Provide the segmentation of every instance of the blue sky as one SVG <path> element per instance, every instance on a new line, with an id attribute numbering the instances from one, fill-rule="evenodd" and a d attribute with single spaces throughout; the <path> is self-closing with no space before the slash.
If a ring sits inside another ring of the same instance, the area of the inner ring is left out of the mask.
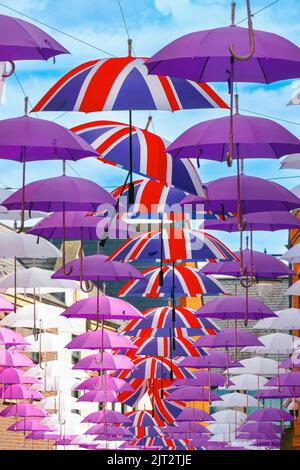
<path id="1" fill-rule="evenodd" d="M 226 25 L 230 20 L 230 0 L 121 0 L 129 31 L 132 38 L 136 55 L 149 56 L 171 40 L 188 32 Z M 5 0 L 4 4 L 34 18 L 84 40 L 116 56 L 126 55 L 127 47 L 127 37 L 119 9 L 117 0 L 17 0 Z M 58 57 L 55 66 L 51 61 L 21 62 L 17 63 L 17 74 L 33 105 L 59 77 L 74 66 L 89 59 L 107 57 L 105 54 L 71 39 L 62 34 L 43 27 L 70 51 L 71 55 Z M 285 107 L 292 95 L 300 85 L 300 76 L 298 80 L 277 83 L 269 86 L 245 85 L 239 86 L 240 98 L 240 107 L 246 109 L 294 122 L 295 124 L 281 123 L 298 136 L 300 133 L 300 107 Z M 300 27 L 299 0 L 280 0 L 279 2 L 254 16 L 254 27 L 283 35 L 300 46 Z M 153 113 L 156 132 L 171 141 L 189 127 L 197 122 L 224 115 L 224 111 L 208 110 L 198 110 L 173 113 L 159 112 Z M 89 159 L 72 165 L 82 176 L 92 179 L 104 186 L 116 186 L 122 183 L 124 176 L 123 172 Z M 245 167 L 247 174 L 267 178 L 280 178 L 288 176 L 295 176 L 295 178 L 276 180 L 290 189 L 300 182 L 300 173 L 286 170 L 279 170 L 279 161 L 257 160 L 253 162 L 247 161 Z M 6 85 L 6 103 L 0 107 L 2 118 L 17 116 L 23 113 L 23 95 L 15 78 L 11 76 Z M 255 248 L 279 253 L 284 251 L 288 232 L 278 232 L 270 234 L 260 233 L 255 235 Z M 58 175 L 61 169 L 59 163 L 39 162 L 30 164 L 28 172 L 28 181 L 40 178 Z M 17 163 L 9 163 L 2 160 L 0 180 L 8 186 L 19 187 L 21 180 L 21 169 Z M 231 174 L 233 170 L 229 170 L 225 164 L 203 162 L 200 169 L 201 179 L 206 181 Z M 98 118 L 99 114 L 84 115 L 80 113 L 70 113 L 57 120 L 61 125 L 70 126 Z M 236 21 L 244 19 L 246 15 L 245 0 L 237 0 Z M 104 119 L 127 120 L 127 113 L 100 113 Z M 255 12 L 266 6 L 272 0 L 251 0 L 252 11 Z M 135 111 L 134 124 L 144 126 L 147 119 L 147 113 Z M 233 236 L 219 236 L 234 249 L 238 246 L 237 238 Z M 220 83 L 213 87 L 227 100 L 226 87 Z M 62 113 L 40 113 L 43 118 L 54 119 Z M 0 5 L 0 13 L 23 17 L 5 8 Z M 272 236 L 272 249 L 269 245 Z M 75 174 L 69 169 L 70 174 Z"/>

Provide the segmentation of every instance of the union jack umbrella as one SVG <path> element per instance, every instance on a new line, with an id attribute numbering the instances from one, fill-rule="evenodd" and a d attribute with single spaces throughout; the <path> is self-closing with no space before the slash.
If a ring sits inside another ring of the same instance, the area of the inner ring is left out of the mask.
<path id="1" fill-rule="evenodd" d="M 173 439 L 165 437 L 155 436 L 157 437 L 146 437 L 133 441 L 128 442 L 127 448 L 134 447 L 140 447 L 141 449 L 146 448 L 151 448 L 156 447 L 165 448 L 173 450 L 184 450 L 188 449 L 189 441 L 185 439 Z"/>
<path id="2" fill-rule="evenodd" d="M 183 161 L 174 158 L 166 152 L 166 148 L 169 143 L 157 135 L 152 133 L 147 130 L 132 126 L 119 122 L 102 120 L 86 123 L 73 127 L 71 130 L 80 136 L 94 148 L 99 154 L 98 159 L 104 163 L 108 164 L 146 176 L 152 180 L 159 181 L 164 185 L 180 188 L 174 199 L 178 199 L 182 190 L 183 196 L 181 200 L 185 197 L 184 192 L 195 194 L 201 197 L 205 197 L 204 191 L 201 180 L 193 163 L 188 159 Z M 132 143 L 132 159 L 129 160 L 128 150 L 130 139 Z M 127 194 L 130 190 L 130 186 L 127 184 Z M 119 191 L 119 196 L 124 192 Z M 168 192 L 166 187 L 165 193 Z M 134 192 L 134 184 L 132 183 Z"/>
<path id="3" fill-rule="evenodd" d="M 154 336 L 155 333 L 162 331 L 162 333 L 156 336 L 165 336 L 168 332 L 169 328 L 173 328 L 173 318 L 172 320 L 173 311 L 172 307 L 168 306 L 163 307 L 157 307 L 148 309 L 142 312 L 144 318 L 130 321 L 125 327 L 122 332 L 122 334 L 133 336 Z M 176 327 L 178 329 L 177 334 L 181 331 L 190 336 L 200 336 L 214 334 L 219 331 L 219 327 L 212 321 L 204 319 L 198 319 L 195 315 L 196 310 L 190 308 L 177 306 L 179 307 L 175 307 Z M 150 329 L 151 334 L 148 333 Z"/>
<path id="4" fill-rule="evenodd" d="M 186 261 L 195 260 L 199 261 L 212 260 L 221 260 L 226 261 L 237 260 L 236 256 L 228 247 L 215 237 L 202 231 L 174 227 L 142 233 L 126 241 L 111 255 L 109 259 L 115 261 L 152 261 L 156 262 L 161 261 L 169 262 L 178 261 Z"/>
<path id="5" fill-rule="evenodd" d="M 133 378 L 135 379 L 128 380 L 129 385 L 133 388 L 133 390 L 128 392 L 123 392 L 119 394 L 118 399 L 120 402 L 125 403 L 130 406 L 133 407 L 137 406 L 142 397 L 144 396 L 147 391 L 148 387 L 148 381 L 142 378 Z"/>
<path id="6" fill-rule="evenodd" d="M 201 295 L 217 295 L 227 293 L 220 282 L 211 276 L 205 276 L 196 268 L 188 266 L 179 265 L 174 267 L 174 276 L 172 266 L 162 266 L 163 280 L 163 285 L 160 285 L 160 275 L 161 269 L 157 267 L 148 268 L 140 272 L 145 277 L 140 280 L 133 280 L 128 282 L 122 287 L 118 293 L 119 297 L 131 296 L 132 297 L 163 297 L 172 295 L 172 289 L 174 289 L 174 294 L 181 296 L 195 297 Z"/>
<path id="7" fill-rule="evenodd" d="M 162 396 L 160 389 L 158 386 L 149 389 L 148 392 L 153 408 L 155 417 L 157 417 L 161 420 L 167 423 L 173 424 L 179 414 L 185 409 L 186 405 L 183 401 L 175 401 L 169 402 L 164 398 L 167 398 L 174 387 L 168 387 L 168 389 L 164 389 L 164 395 Z"/>
<path id="8" fill-rule="evenodd" d="M 125 413 L 126 416 L 128 416 L 132 423 L 131 426 L 144 427 L 149 427 L 164 426 L 165 424 L 166 423 L 157 416 L 153 417 L 152 414 L 152 410 L 133 410 L 135 411 L 130 411 Z"/>
<path id="9" fill-rule="evenodd" d="M 133 343 L 140 348 L 135 352 L 136 355 L 155 356 L 163 358 L 173 356 L 189 356 L 199 356 L 206 355 L 205 351 L 200 348 L 195 348 L 192 340 L 188 338 L 183 336 L 180 331 L 179 336 L 173 338 L 173 341 L 171 341 L 171 336 L 161 337 L 147 338 L 143 336 L 139 338 Z"/>
<path id="10" fill-rule="evenodd" d="M 76 67 L 61 78 L 45 95 L 34 108 L 33 111 L 76 111 L 89 112 L 123 110 L 129 110 L 129 121 L 130 135 L 132 128 L 132 110 L 163 110 L 174 111 L 182 109 L 209 108 L 229 108 L 226 104 L 208 85 L 175 78 L 155 76 L 149 76 L 145 64 L 146 58 L 135 58 L 131 56 L 131 41 L 128 41 L 128 57 L 101 59 L 89 61 Z M 131 202 L 133 202 L 132 174 L 133 170 L 132 160 L 133 140 L 131 135 L 127 153 L 129 170 Z"/>
<path id="11" fill-rule="evenodd" d="M 157 357 L 138 357 L 131 361 L 135 368 L 132 372 L 127 370 L 117 371 L 112 374 L 114 377 L 118 377 L 124 379 L 132 379 L 136 378 L 149 379 L 168 379 L 172 369 L 174 378 L 192 378 L 195 376 L 187 369 L 178 367 L 177 361 L 172 361 L 168 358 L 161 359 Z"/>

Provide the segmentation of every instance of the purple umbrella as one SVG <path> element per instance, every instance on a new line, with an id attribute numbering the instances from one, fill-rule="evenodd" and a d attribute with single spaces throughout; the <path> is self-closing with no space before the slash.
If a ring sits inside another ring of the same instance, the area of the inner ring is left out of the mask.
<path id="1" fill-rule="evenodd" d="M 278 388 L 283 387 L 300 387 L 300 372 L 296 372 L 295 371 L 291 372 L 277 375 L 276 377 L 272 377 L 266 384 L 266 386 L 278 386 Z"/>
<path id="2" fill-rule="evenodd" d="M 277 408 L 273 408 L 269 407 L 270 408 L 266 408 L 258 410 L 248 416 L 248 420 L 251 421 L 258 421 L 279 422 L 290 422 L 294 421 L 294 419 L 291 415 L 291 414 L 283 410 Z"/>
<path id="3" fill-rule="evenodd" d="M 273 212 L 256 212 L 243 215 L 243 226 L 244 230 L 253 231 L 272 231 L 283 230 L 293 228 L 300 229 L 300 221 L 295 216 L 288 212 L 284 211 L 275 211 Z M 229 232 L 234 232 L 239 231 L 238 221 L 237 217 L 233 217 L 224 221 L 220 220 L 207 220 L 204 225 L 206 230 L 215 230 Z"/>
<path id="4" fill-rule="evenodd" d="M 79 360 L 72 368 L 73 369 L 97 371 L 98 370 L 132 370 L 136 368 L 132 363 L 126 356 L 122 355 L 113 355 L 105 351 L 98 354 L 93 354 L 85 357 Z"/>
<path id="5" fill-rule="evenodd" d="M 178 379 L 174 381 L 174 386 L 194 386 L 198 387 L 201 386 L 218 387 L 222 387 L 226 384 L 226 379 L 221 373 L 213 372 L 209 369 L 208 371 L 203 371 L 193 372 L 194 378 L 188 379 Z"/>
<path id="6" fill-rule="evenodd" d="M 56 428 L 53 426 L 46 425 L 41 422 L 42 421 L 35 418 L 30 418 L 28 419 L 24 419 L 17 422 L 11 425 L 7 430 L 12 431 L 18 432 L 19 431 L 23 432 L 26 431 L 56 431 Z"/>
<path id="7" fill-rule="evenodd" d="M 281 434 L 284 432 L 281 427 L 271 422 L 255 422 L 257 421 L 252 422 L 249 420 L 248 422 L 238 427 L 237 431 L 240 432 L 260 433 L 269 434 Z"/>
<path id="8" fill-rule="evenodd" d="M 12 352 L 5 350 L 0 350 L 0 367 L 5 367 L 3 368 L 10 367 L 29 367 L 33 366 L 33 361 L 29 358 L 21 353 L 20 353 L 16 351 Z"/>
<path id="9" fill-rule="evenodd" d="M 237 320 L 245 318 L 246 304 L 247 300 L 245 296 L 224 296 L 211 301 L 210 301 L 201 307 L 195 314 L 199 318 L 211 318 L 224 320 L 228 320 L 232 319 Z M 250 298 L 248 301 L 248 319 L 257 320 L 270 317 L 276 317 L 276 314 L 267 306 L 255 298 Z"/>
<path id="10" fill-rule="evenodd" d="M 2 345 L 9 346 L 22 345 L 26 345 L 30 344 L 24 339 L 24 337 L 8 328 L 0 327 L 0 344 Z"/>
<path id="11" fill-rule="evenodd" d="M 294 387 L 289 386 L 291 387 L 283 387 L 280 389 L 276 388 L 272 389 L 266 389 L 258 391 L 255 396 L 256 398 L 267 399 L 274 399 L 293 398 L 300 397 L 300 386 Z"/>
<path id="12" fill-rule="evenodd" d="M 0 375 L 0 384 L 4 385 L 23 384 L 31 384 L 38 383 L 38 380 L 34 377 L 32 377 L 25 375 L 25 371 L 21 369 L 11 368 L 12 367 L 8 367 L 1 370 Z"/>
<path id="13" fill-rule="evenodd" d="M 1 204 L 8 209 L 41 210 L 47 212 L 62 212 L 62 221 L 63 233 L 65 226 L 65 212 L 74 210 L 81 211 L 96 211 L 100 204 L 104 210 L 108 206 L 110 210 L 115 204 L 115 200 L 111 194 L 95 183 L 86 179 L 67 176 L 64 173 L 62 176 L 50 178 L 33 182 L 24 186 L 9 197 Z M 63 235 L 63 266 L 65 269 L 65 238 Z"/>
<path id="14" fill-rule="evenodd" d="M 85 380 L 75 387 L 75 391 L 85 390 L 89 390 L 96 391 L 100 390 L 120 392 L 128 391 L 132 391 L 133 389 L 125 380 L 113 377 L 108 375 L 99 376 L 91 377 Z"/>
<path id="15" fill-rule="evenodd" d="M 127 336 L 122 335 L 112 331 L 98 330 L 96 331 L 92 331 L 81 334 L 72 339 L 65 347 L 68 349 L 72 349 L 81 350 L 88 349 L 93 350 L 110 349 L 117 350 L 121 349 L 132 350 L 136 350 L 138 349 Z"/>
<path id="16" fill-rule="evenodd" d="M 175 422 L 189 422 L 187 421 L 204 422 L 215 421 L 215 420 L 209 413 L 204 410 L 192 407 L 186 407 L 176 418 Z"/>
<path id="17" fill-rule="evenodd" d="M 0 416 L 3 417 L 25 417 L 23 418 L 30 417 L 41 418 L 50 416 L 47 410 L 40 408 L 30 403 L 16 403 L 18 404 L 13 404 L 5 408 L 0 412 Z"/>
<path id="18" fill-rule="evenodd" d="M 14 305 L 5 298 L 2 296 L 0 296 L 0 311 L 9 312 L 14 310 Z"/>
<path id="19" fill-rule="evenodd" d="M 118 396 L 116 392 L 112 390 L 91 390 L 81 396 L 77 401 L 80 402 L 98 402 L 100 403 L 105 402 L 109 402 L 114 403 L 119 401 Z"/>
<path id="20" fill-rule="evenodd" d="M 221 369 L 227 369 L 230 367 L 242 367 L 242 364 L 240 362 L 231 360 L 226 352 L 211 350 L 207 356 L 197 357 L 188 357 L 183 359 L 178 365 L 180 367 L 189 367 L 197 369 L 210 369 L 214 368 Z"/>
<path id="21" fill-rule="evenodd" d="M 220 348 L 225 348 L 236 347 L 240 348 L 248 346 L 257 346 L 262 344 L 257 338 L 257 337 L 245 331 L 241 330 L 237 330 L 233 328 L 225 328 L 219 332 L 215 335 L 205 336 L 199 338 L 195 343 L 195 347 Z"/>
<path id="22" fill-rule="evenodd" d="M 111 410 L 104 409 L 102 410 L 91 413 L 82 420 L 82 423 L 99 423 L 120 424 L 131 424 L 132 422 L 129 417 L 120 412 Z"/>
<path id="23" fill-rule="evenodd" d="M 223 399 L 212 391 L 208 390 L 207 388 L 201 387 L 193 387 L 189 386 L 187 387 L 179 387 L 175 390 L 170 393 L 164 400 L 171 401 L 182 401 L 186 402 L 193 401 L 202 401 L 202 402 L 206 401 L 210 402 L 211 401 L 218 401 Z"/>
<path id="24" fill-rule="evenodd" d="M 4 399 L 10 399 L 8 400 L 15 399 L 19 399 L 40 400 L 44 398 L 45 398 L 39 391 L 33 390 L 21 384 L 12 384 L 14 385 L 10 385 L 6 386 L 0 390 L 0 397 Z"/>
<path id="25" fill-rule="evenodd" d="M 2 120 L 1 125 L 3 132 L 0 139 L 0 159 L 7 159 L 23 163 L 23 173 L 21 193 L 22 197 L 21 202 L 21 226 L 19 232 L 23 230 L 24 226 L 25 182 L 25 173 L 26 163 L 30 161 L 47 160 L 76 160 L 97 155 L 93 148 L 89 145 L 81 138 L 67 129 L 53 122 L 34 118 L 27 116 L 27 99 L 25 99 L 25 116 L 17 118 Z"/>
<path id="26" fill-rule="evenodd" d="M 54 39 L 46 33 L 36 26 L 19 18 L 12 17 L 5 15 L 0 15 L 0 51 L 0 61 L 7 61 L 12 65 L 12 70 L 5 76 L 9 76 L 15 71 L 15 66 L 13 61 L 20 60 L 46 60 L 57 55 L 70 53 Z"/>
<path id="27" fill-rule="evenodd" d="M 67 318 L 84 318 L 88 320 L 96 320 L 98 316 L 98 310 L 100 319 L 117 319 L 122 320 L 135 319 L 139 319 L 143 317 L 139 310 L 124 300 L 104 295 L 100 295 L 99 297 L 97 296 L 79 300 L 65 310 L 61 315 Z M 99 311 L 98 308 L 98 301 L 99 303 Z"/>
<path id="28" fill-rule="evenodd" d="M 104 434 L 108 436 L 133 436 L 132 432 L 127 428 L 121 426 L 117 426 L 106 424 L 101 423 L 94 426 L 93 426 L 84 433 L 86 435 L 99 435 Z"/>

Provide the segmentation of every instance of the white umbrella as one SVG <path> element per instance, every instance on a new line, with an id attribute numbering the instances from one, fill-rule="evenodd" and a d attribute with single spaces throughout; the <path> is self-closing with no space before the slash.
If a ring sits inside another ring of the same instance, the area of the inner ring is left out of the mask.
<path id="1" fill-rule="evenodd" d="M 241 393 L 235 392 L 231 392 L 233 393 L 226 394 L 222 394 L 222 400 L 213 402 L 213 407 L 224 408 L 229 408 L 240 407 L 244 408 L 251 407 L 258 407 L 259 403 L 259 401 L 255 398 L 251 396 Z"/>
<path id="2" fill-rule="evenodd" d="M 245 373 L 245 374 L 233 376 L 230 380 L 234 383 L 228 387 L 228 390 L 243 390 L 248 391 L 255 390 L 259 390 L 264 387 L 268 380 L 267 378 L 258 375 L 250 374 Z"/>
<path id="3" fill-rule="evenodd" d="M 300 186 L 298 183 L 298 185 L 294 187 L 291 191 L 292 192 L 299 198 L 300 198 Z M 297 158 L 295 157 L 294 157 L 295 159 Z"/>
<path id="4" fill-rule="evenodd" d="M 45 409 L 50 410 L 57 410 L 61 412 L 64 410 L 81 410 L 86 408 L 86 403 L 82 402 L 77 402 L 77 399 L 73 397 L 68 395 L 64 395 L 59 393 L 58 395 L 48 397 L 38 402 L 38 406 Z"/>
<path id="5" fill-rule="evenodd" d="M 300 244 L 296 244 L 287 251 L 281 256 L 281 259 L 288 261 L 290 263 L 298 263 L 300 260 Z"/>
<path id="6" fill-rule="evenodd" d="M 286 290 L 284 294 L 287 295 L 300 295 L 300 280 L 299 280 L 296 282 Z"/>
<path id="7" fill-rule="evenodd" d="M 18 309 L 17 311 L 9 314 L 0 321 L 0 325 L 15 328 L 19 327 L 28 328 L 46 329 L 57 328 L 61 331 L 68 332 L 82 332 L 85 325 L 85 321 L 81 319 L 67 318 L 59 315 L 65 310 L 61 308 L 41 303 L 38 303 L 34 305 L 28 305 Z"/>
<path id="8" fill-rule="evenodd" d="M 22 270 L 17 272 L 17 292 L 23 292 L 33 294 L 37 293 L 41 294 L 59 292 L 64 292 L 68 289 L 80 290 L 79 282 L 65 279 L 52 279 L 51 277 L 54 273 L 54 271 L 33 267 L 31 268 Z M 9 274 L 0 279 L 0 291 L 9 293 L 13 292 L 15 283 L 14 280 L 14 274 Z"/>
<path id="9" fill-rule="evenodd" d="M 1 205 L 0 206 L 0 220 L 11 220 L 16 221 L 21 220 L 21 211 L 19 210 L 7 210 L 7 208 Z M 37 211 L 31 211 L 29 214 L 29 211 L 25 209 L 24 214 L 24 220 L 39 218 L 43 218 L 48 215 L 46 214 L 48 213 Z M 15 192 L 7 188 L 0 188 L 0 204 Z"/>
<path id="10" fill-rule="evenodd" d="M 42 423 L 50 426 L 54 426 L 58 428 L 61 426 L 62 435 L 78 435 L 82 434 L 90 428 L 90 424 L 81 423 L 82 419 L 82 416 L 76 413 L 73 413 L 69 411 L 63 411 L 58 414 L 52 414 L 47 417 L 42 419 Z"/>
<path id="11" fill-rule="evenodd" d="M 246 373 L 249 374 L 263 375 L 269 376 L 278 374 L 278 363 L 276 360 L 259 356 L 250 358 L 239 361 L 243 367 L 229 368 L 229 373 L 233 375 L 237 375 Z M 279 373 L 284 372 L 284 370 L 280 368 Z M 227 374 L 226 370 L 223 374 Z"/>
<path id="12" fill-rule="evenodd" d="M 290 154 L 281 160 L 280 165 L 280 169 L 300 169 L 300 154 L 298 153 L 294 154 Z"/>
<path id="13" fill-rule="evenodd" d="M 212 416 L 215 420 L 216 422 L 221 423 L 232 423 L 239 424 L 246 420 L 247 419 L 247 415 L 243 412 L 229 409 L 227 410 L 219 411 L 212 414 Z"/>
<path id="14" fill-rule="evenodd" d="M 61 256 L 60 250 L 47 240 L 43 238 L 40 238 L 35 235 L 21 233 L 17 233 L 13 231 L 7 232 L 0 232 L 0 258 L 56 258 Z"/>
<path id="15" fill-rule="evenodd" d="M 36 352 L 53 352 L 62 351 L 65 347 L 68 342 L 69 342 L 68 338 L 62 337 L 58 335 L 46 332 L 38 334 L 36 340 L 34 335 L 27 336 L 26 340 L 30 344 L 24 346 L 22 345 L 14 347 L 14 349 L 25 351 Z"/>
<path id="16" fill-rule="evenodd" d="M 25 376 L 26 375 L 33 377 L 41 378 L 46 376 L 51 378 L 58 377 L 67 376 L 82 379 L 88 378 L 90 376 L 82 370 L 71 369 L 71 365 L 66 362 L 58 360 L 51 360 L 53 361 L 42 362 L 41 367 L 37 365 L 37 366 L 32 367 L 25 372 Z"/>
<path id="17" fill-rule="evenodd" d="M 239 425 L 239 424 L 232 422 L 223 423 L 218 422 L 218 423 L 207 424 L 207 429 L 213 434 L 232 434 L 236 429 Z"/>
<path id="18" fill-rule="evenodd" d="M 257 339 L 264 345 L 262 346 L 248 346 L 242 349 L 242 352 L 253 352 L 259 354 L 291 354 L 299 343 L 300 339 L 295 336 L 277 332 L 270 334 L 261 336 Z"/>
<path id="19" fill-rule="evenodd" d="M 67 390 L 72 392 L 78 384 L 82 381 L 81 380 L 71 376 L 55 377 L 49 377 L 45 376 L 40 379 L 39 383 L 33 384 L 32 387 L 35 390 L 48 392 L 61 391 Z"/>
<path id="20" fill-rule="evenodd" d="M 286 330 L 295 330 L 300 329 L 300 309 L 294 308 L 290 308 L 282 310 L 275 312 L 277 317 L 270 318 L 266 318 L 259 321 L 253 326 L 253 329 L 263 329 Z"/>
<path id="21" fill-rule="evenodd" d="M 230 442 L 234 439 L 236 438 L 235 432 L 226 432 L 228 433 L 224 433 L 214 434 L 209 440 L 209 442 Z M 204 445 L 205 447 L 205 444 Z"/>

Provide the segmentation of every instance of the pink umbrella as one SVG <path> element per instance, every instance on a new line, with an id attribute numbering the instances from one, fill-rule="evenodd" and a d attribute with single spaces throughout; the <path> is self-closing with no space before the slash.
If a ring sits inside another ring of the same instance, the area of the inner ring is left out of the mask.
<path id="1" fill-rule="evenodd" d="M 14 305 L 5 298 L 2 296 L 0 296 L 0 311 L 9 312 L 14 310 Z"/>
<path id="2" fill-rule="evenodd" d="M 127 391 L 132 391 L 133 389 L 125 380 L 113 377 L 108 375 L 99 376 L 91 377 L 85 380 L 75 387 L 75 391 L 84 390 L 89 390 L 96 391 L 100 390 L 120 392 Z"/>
<path id="3" fill-rule="evenodd" d="M 29 388 L 24 385 L 14 384 L 15 385 L 10 385 L 3 388 L 0 392 L 0 397 L 6 399 L 10 400 L 15 399 L 19 399 L 40 400 L 44 398 L 45 398 L 41 393 L 35 390 L 33 390 Z"/>
<path id="4" fill-rule="evenodd" d="M 132 422 L 129 418 L 129 417 L 120 412 L 111 410 L 104 409 L 102 410 L 91 413 L 82 420 L 82 423 L 102 423 L 104 422 L 114 424 L 132 424 Z"/>
<path id="5" fill-rule="evenodd" d="M 132 432 L 130 432 L 127 428 L 120 426 L 116 426 L 104 424 L 98 424 L 94 426 L 93 426 L 87 431 L 83 434 L 88 435 L 99 435 L 104 434 L 108 436 L 133 436 Z"/>
<path id="6" fill-rule="evenodd" d="M 98 402 L 100 403 L 105 402 L 109 402 L 114 403 L 119 401 L 118 396 L 116 392 L 111 390 L 92 390 L 82 395 L 77 401 L 80 402 Z"/>
<path id="7" fill-rule="evenodd" d="M 17 417 L 15 418 L 22 417 L 45 417 L 49 416 L 49 413 L 44 409 L 38 407 L 30 403 L 17 403 L 19 404 L 14 404 L 9 406 L 5 408 L 0 412 L 0 416 L 3 417 Z"/>
<path id="8" fill-rule="evenodd" d="M 8 367 L 9 368 L 5 368 L 0 371 L 0 384 L 4 385 L 21 384 L 30 384 L 39 383 L 38 379 L 25 375 L 25 371 L 21 369 L 12 368 Z"/>
<path id="9" fill-rule="evenodd" d="M 144 318 L 143 317 L 139 310 L 124 300 L 104 295 L 99 295 L 99 317 L 102 319 L 116 319 L 123 320 Z M 88 298 L 79 300 L 65 310 L 62 315 L 68 318 L 84 318 L 88 320 L 96 320 L 98 315 L 97 309 L 98 297 L 89 297 Z"/>
<path id="10" fill-rule="evenodd" d="M 53 426 L 46 425 L 41 422 L 42 421 L 35 418 L 30 418 L 28 419 L 24 419 L 17 422 L 11 425 L 7 430 L 12 431 L 19 432 L 19 431 L 23 432 L 28 431 L 56 431 L 56 428 Z"/>
<path id="11" fill-rule="evenodd" d="M 10 329 L 2 327 L 0 327 L 0 344 L 7 346 L 24 345 L 28 345 L 29 343 L 19 334 L 15 332 Z"/>
<path id="12" fill-rule="evenodd" d="M 90 331 L 77 336 L 70 341 L 65 347 L 68 349 L 75 349 L 79 350 L 84 349 L 96 350 L 107 349 L 120 350 L 118 349 L 136 350 L 139 348 L 132 343 L 132 342 L 129 338 L 125 336 L 112 331 L 102 330 Z"/>
<path id="13" fill-rule="evenodd" d="M 100 354 L 95 354 L 87 356 L 79 360 L 72 368 L 76 370 L 92 370 L 90 371 L 99 370 L 106 370 L 129 371 L 135 369 L 134 365 L 126 356 L 122 355 L 113 355 L 110 353 L 105 351 Z"/>
<path id="14" fill-rule="evenodd" d="M 5 350 L 0 350 L 0 367 L 30 367 L 34 364 L 32 360 L 23 354 L 16 351 L 12 352 Z"/>

